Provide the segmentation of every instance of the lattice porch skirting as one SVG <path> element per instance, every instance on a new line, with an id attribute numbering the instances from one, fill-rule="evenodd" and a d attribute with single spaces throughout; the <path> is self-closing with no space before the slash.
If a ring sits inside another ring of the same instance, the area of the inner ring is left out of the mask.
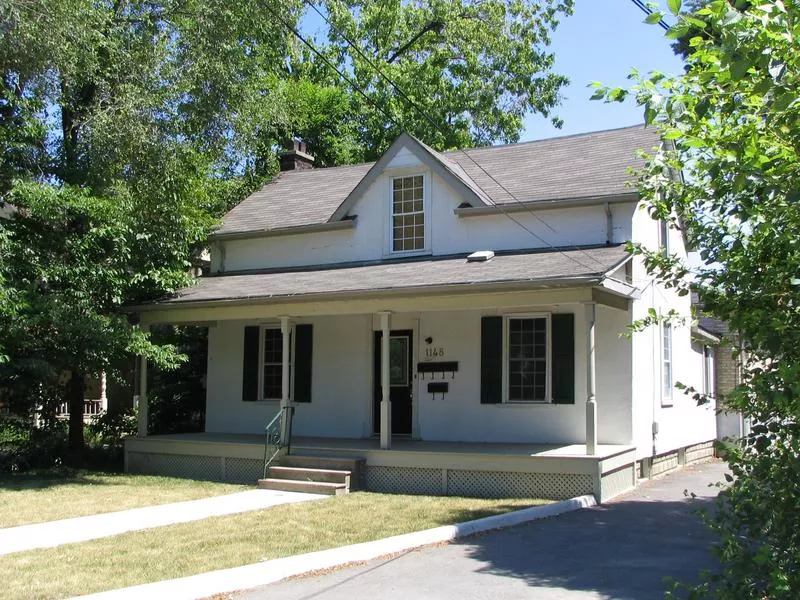
<path id="1" fill-rule="evenodd" d="M 408 467 L 368 466 L 366 470 L 366 484 L 368 490 L 381 492 L 465 496 L 487 498 L 520 497 L 562 499 L 594 493 L 593 479 L 589 474 L 525 473 Z"/>

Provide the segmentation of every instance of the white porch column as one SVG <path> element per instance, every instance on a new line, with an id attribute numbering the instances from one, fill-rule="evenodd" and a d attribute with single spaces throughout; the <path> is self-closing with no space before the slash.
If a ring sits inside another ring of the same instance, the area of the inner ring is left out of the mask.
<path id="1" fill-rule="evenodd" d="M 381 389 L 382 393 L 380 409 L 380 417 L 381 421 L 380 434 L 380 441 L 381 449 L 391 449 L 391 413 L 390 390 L 390 345 L 391 323 L 390 311 L 380 312 L 382 334 L 381 343 Z"/>
<path id="2" fill-rule="evenodd" d="M 135 406 L 138 410 L 138 426 L 137 437 L 146 437 L 148 433 L 148 409 L 147 386 L 148 362 L 146 356 L 139 356 L 138 359 L 138 395 L 134 395 L 134 402 Z M 146 332 L 149 326 L 144 325 L 141 329 Z"/>
<path id="3" fill-rule="evenodd" d="M 280 405 L 282 410 L 281 429 L 281 439 L 284 444 L 288 441 L 291 429 L 290 388 L 290 378 L 291 374 L 290 369 L 290 338 L 291 328 L 290 317 L 286 316 L 280 316 L 280 325 L 282 337 L 282 378 L 281 401 Z"/>
<path id="4" fill-rule="evenodd" d="M 596 312 L 594 303 L 585 304 L 587 350 L 586 355 L 587 389 L 586 416 L 586 451 L 587 455 L 595 455 L 597 448 L 597 413 L 596 394 L 595 371 L 595 328 Z"/>
<path id="5" fill-rule="evenodd" d="M 100 394 L 100 402 L 101 404 L 100 409 L 102 412 L 106 412 L 108 408 L 107 389 L 107 379 L 105 371 L 101 371 L 99 380 Z"/>

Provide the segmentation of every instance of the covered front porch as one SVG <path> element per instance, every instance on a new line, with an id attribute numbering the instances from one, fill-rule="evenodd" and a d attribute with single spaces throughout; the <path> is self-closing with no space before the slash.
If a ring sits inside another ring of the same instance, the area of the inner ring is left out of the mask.
<path id="1" fill-rule="evenodd" d="M 601 502 L 629 489 L 636 484 L 635 447 L 601 443 L 590 456 L 584 444 L 477 443 L 428 441 L 394 438 L 391 449 L 381 449 L 380 438 L 352 439 L 296 436 L 292 439 L 291 455 L 365 458 L 364 486 L 369 491 L 486 497 L 537 497 L 557 499 L 592 494 Z M 263 475 L 265 440 L 264 435 L 221 433 L 193 433 L 130 438 L 126 441 L 125 452 L 126 470 L 130 472 L 175 475 L 202 479 L 246 483 L 253 482 Z"/>
<path id="2" fill-rule="evenodd" d="M 627 255 L 622 247 L 602 247 L 575 253 L 598 261 L 599 271 L 581 272 L 564 252 L 506 255 L 478 264 L 459 258 L 215 277 L 162 304 L 142 307 L 141 326 L 160 323 L 203 324 L 209 329 L 205 437 L 147 437 L 147 364 L 142 360 L 139 379 L 139 437 L 126 442 L 127 468 L 144 472 L 179 472 L 187 476 L 252 481 L 263 473 L 261 439 L 265 425 L 280 414 L 281 444 L 294 452 L 366 458 L 366 487 L 373 490 L 477 495 L 561 497 L 592 493 L 602 500 L 634 484 L 631 345 L 619 336 L 630 322 L 630 303 L 638 291 L 623 280 Z"/>

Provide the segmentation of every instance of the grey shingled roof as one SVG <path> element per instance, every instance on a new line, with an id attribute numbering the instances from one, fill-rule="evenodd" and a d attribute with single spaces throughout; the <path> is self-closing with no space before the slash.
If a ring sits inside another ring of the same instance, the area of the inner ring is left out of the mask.
<path id="1" fill-rule="evenodd" d="M 653 127 L 636 126 L 627 128 L 564 137 L 519 144 L 475 149 L 464 152 L 448 152 L 444 155 L 459 164 L 470 178 L 485 191 L 495 204 L 500 204 L 519 201 L 528 202 L 616 195 L 631 193 L 629 167 L 643 167 L 643 160 L 637 156 L 637 150 L 651 150 L 661 142 L 657 132 Z M 498 181 L 516 200 L 499 186 Z"/>
<path id="2" fill-rule="evenodd" d="M 218 234 L 236 233 L 326 223 L 336 209 L 371 168 L 372 162 L 351 166 L 302 170 L 282 172 L 258 191 L 252 194 L 231 210 L 224 218 L 222 227 L 217 230 Z"/>
<path id="3" fill-rule="evenodd" d="M 433 154 L 470 188 L 491 204 L 503 204 L 517 201 L 529 202 L 616 195 L 631 193 L 632 189 L 626 185 L 632 179 L 627 168 L 642 166 L 642 161 L 635 155 L 638 149 L 650 150 L 660 143 L 656 129 L 639 126 L 509 145 Z M 368 173 L 374 162 L 360 165 L 284 172 L 235 207 L 225 218 L 217 235 L 236 234 L 326 223 L 359 182 Z M 505 188 L 517 198 L 512 197 L 501 188 Z"/>
<path id="4" fill-rule="evenodd" d="M 422 288 L 448 286 L 472 289 L 476 286 L 507 284 L 530 285 L 531 289 L 546 285 L 567 284 L 572 280 L 599 280 L 628 257 L 623 245 L 575 249 L 561 249 L 512 254 L 499 254 L 487 262 L 467 262 L 465 256 L 402 261 L 393 261 L 337 267 L 323 266 L 316 268 L 201 277 L 197 285 L 181 290 L 175 297 L 147 306 L 151 309 L 166 305 L 202 302 L 222 302 L 236 300 L 279 300 L 296 299 L 309 296 L 334 296 L 342 294 L 351 294 L 367 296 L 384 291 L 410 292 Z"/>

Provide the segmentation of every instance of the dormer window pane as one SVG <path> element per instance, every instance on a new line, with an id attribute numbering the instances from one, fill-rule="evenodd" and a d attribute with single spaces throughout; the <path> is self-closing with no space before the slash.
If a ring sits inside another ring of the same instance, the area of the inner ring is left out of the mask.
<path id="1" fill-rule="evenodd" d="M 423 176 L 393 178 L 392 227 L 392 250 L 397 252 L 423 250 L 425 246 L 424 217 L 424 195 Z"/>

